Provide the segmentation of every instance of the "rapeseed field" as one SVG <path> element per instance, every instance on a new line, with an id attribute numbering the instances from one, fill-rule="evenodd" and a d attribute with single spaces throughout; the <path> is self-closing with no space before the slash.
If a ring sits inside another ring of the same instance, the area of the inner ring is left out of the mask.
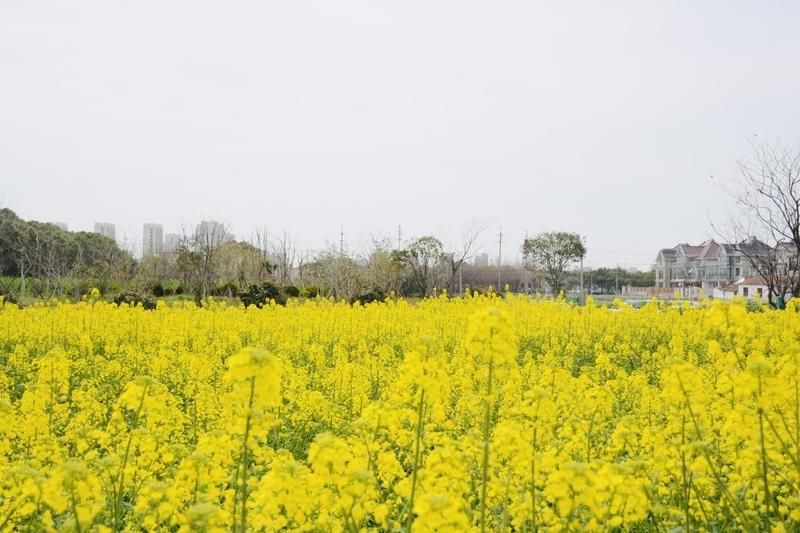
<path id="1" fill-rule="evenodd" d="M 589 531 L 797 531 L 800 526 L 800 315 L 792 304 L 786 312 L 748 308 L 743 302 L 651 303 L 637 310 L 623 304 L 574 306 L 561 300 L 534 299 L 509 294 L 430 298 L 413 304 L 400 299 L 363 306 L 319 300 L 246 308 L 222 302 L 159 304 L 155 311 L 108 304 L 95 296 L 78 303 L 44 303 L 22 309 L 0 303 L 0 531 Z"/>

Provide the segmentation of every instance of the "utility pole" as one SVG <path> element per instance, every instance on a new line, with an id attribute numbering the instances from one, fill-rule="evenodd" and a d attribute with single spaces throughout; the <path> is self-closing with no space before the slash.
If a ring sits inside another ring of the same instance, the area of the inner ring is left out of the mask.
<path id="1" fill-rule="evenodd" d="M 501 279 L 502 257 L 502 240 L 503 238 L 502 227 L 500 227 L 499 236 L 498 260 L 497 265 L 497 291 L 499 294 L 502 289 L 501 286 Z"/>
<path id="2" fill-rule="evenodd" d="M 580 305 L 585 305 L 585 301 L 584 280 L 583 257 L 582 255 L 580 258 L 580 301 L 579 299 Z"/>
<path id="3" fill-rule="evenodd" d="M 397 248 L 398 250 L 402 249 L 402 229 L 401 225 L 398 225 L 398 243 Z"/>
<path id="4" fill-rule="evenodd" d="M 340 231 L 340 257 L 343 257 L 343 253 L 344 239 L 343 225 L 342 224 Z"/>

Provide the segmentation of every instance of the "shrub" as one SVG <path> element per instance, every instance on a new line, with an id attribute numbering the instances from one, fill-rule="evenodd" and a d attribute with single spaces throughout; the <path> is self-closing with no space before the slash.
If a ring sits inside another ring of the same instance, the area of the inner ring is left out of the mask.
<path id="1" fill-rule="evenodd" d="M 221 297 L 235 297 L 239 294 L 240 290 L 238 285 L 234 281 L 230 281 L 223 284 L 216 286 L 212 292 L 214 296 Z"/>
<path id="2" fill-rule="evenodd" d="M 366 304 L 374 302 L 383 302 L 386 298 L 386 294 L 382 289 L 378 288 L 371 289 L 372 290 L 358 294 L 352 297 L 350 301 L 353 303 L 359 302 L 362 304 Z"/>
<path id="3" fill-rule="evenodd" d="M 10 294 L 6 294 L 0 293 L 0 299 L 1 297 L 4 303 L 8 303 L 17 304 L 18 302 L 17 298 L 14 295 Z"/>
<path id="4" fill-rule="evenodd" d="M 159 298 L 164 297 L 165 293 L 164 287 L 160 282 L 156 282 L 151 288 L 150 291 L 154 297 Z"/>
<path id="5" fill-rule="evenodd" d="M 288 297 L 296 298 L 300 296 L 300 291 L 296 286 L 290 285 L 283 288 L 283 290 L 284 294 Z"/>
<path id="6" fill-rule="evenodd" d="M 178 280 L 172 279 L 167 280 L 163 281 L 162 285 L 165 295 L 180 295 L 184 293 L 184 289 Z"/>
<path id="7" fill-rule="evenodd" d="M 239 292 L 239 297 L 245 306 L 255 305 L 260 308 L 265 304 L 272 300 L 281 305 L 285 304 L 286 300 L 284 295 L 277 285 L 267 281 L 257 284 L 252 284 L 246 290 Z"/>
<path id="8" fill-rule="evenodd" d="M 320 294 L 320 290 L 318 287 L 314 286 L 307 286 L 309 287 L 304 287 L 301 292 L 302 295 L 308 298 L 315 298 Z"/>
<path id="9" fill-rule="evenodd" d="M 132 292 L 122 292 L 113 299 L 113 302 L 118 305 L 127 304 L 134 308 L 137 304 L 141 304 L 144 309 L 151 310 L 156 309 L 156 302 L 152 297 Z"/>

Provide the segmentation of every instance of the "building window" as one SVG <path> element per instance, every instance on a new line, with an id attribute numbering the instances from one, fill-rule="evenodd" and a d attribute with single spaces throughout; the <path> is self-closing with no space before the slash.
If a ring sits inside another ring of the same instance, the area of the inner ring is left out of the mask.
<path id="1" fill-rule="evenodd" d="M 747 287 L 743 287 L 743 295 L 744 297 L 748 297 L 749 295 L 749 288 Z"/>
<path id="2" fill-rule="evenodd" d="M 736 268 L 735 269 L 735 276 L 739 276 L 740 274 L 740 268 L 738 267 Z"/>

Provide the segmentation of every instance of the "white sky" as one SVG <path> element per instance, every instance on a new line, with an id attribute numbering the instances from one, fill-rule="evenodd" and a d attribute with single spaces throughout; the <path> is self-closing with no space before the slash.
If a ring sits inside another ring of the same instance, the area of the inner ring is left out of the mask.
<path id="1" fill-rule="evenodd" d="M 395 236 L 401 224 L 405 238 L 430 233 L 454 242 L 468 219 L 489 219 L 493 225 L 481 240 L 482 250 L 496 257 L 498 229 L 503 226 L 505 257 L 516 256 L 526 231 L 571 230 L 587 236 L 590 265 L 649 266 L 660 247 L 712 237 L 709 221 L 719 218 L 725 200 L 709 176 L 735 176 L 734 160 L 746 154 L 751 135 L 797 143 L 800 118 L 800 3 L 785 1 L 634 2 L 308 1 L 261 2 L 147 1 L 23 1 L 0 5 L 0 202 L 26 218 L 66 222 L 72 230 L 90 229 L 95 221 L 112 221 L 129 241 L 140 241 L 143 222 L 161 222 L 168 233 L 192 226 L 202 217 L 228 221 L 239 238 L 259 227 L 290 231 L 305 248 L 338 242 L 340 225 L 350 248 L 357 248 L 371 233 Z"/>

